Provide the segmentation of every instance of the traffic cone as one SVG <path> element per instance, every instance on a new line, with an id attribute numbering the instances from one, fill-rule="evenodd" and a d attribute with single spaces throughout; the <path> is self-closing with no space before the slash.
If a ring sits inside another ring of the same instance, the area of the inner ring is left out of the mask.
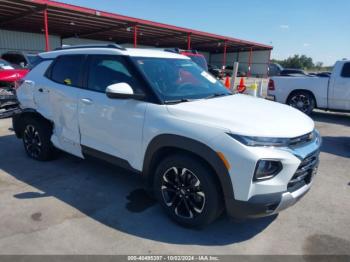
<path id="1" fill-rule="evenodd" d="M 225 87 L 228 89 L 230 89 L 230 77 L 228 76 L 226 76 L 225 83 Z"/>
<path id="2" fill-rule="evenodd" d="M 240 84 L 238 85 L 237 90 L 239 93 L 243 93 L 246 89 L 246 87 L 244 82 L 244 78 L 243 76 L 240 80 Z"/>

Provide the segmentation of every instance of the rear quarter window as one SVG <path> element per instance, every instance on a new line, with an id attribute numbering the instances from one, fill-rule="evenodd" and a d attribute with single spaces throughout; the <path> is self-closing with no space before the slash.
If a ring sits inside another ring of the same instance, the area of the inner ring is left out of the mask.
<path id="1" fill-rule="evenodd" d="M 33 55 L 29 56 L 28 57 L 28 58 L 30 61 L 29 69 L 32 69 L 42 62 L 44 59 L 39 56 L 40 55 L 31 56 Z"/>
<path id="2" fill-rule="evenodd" d="M 49 74 L 46 76 L 53 81 L 63 85 L 81 87 L 82 85 L 81 81 L 83 80 L 81 76 L 83 64 L 85 57 L 84 55 L 64 55 L 59 57 L 53 62 L 52 66 L 49 70 Z"/>
<path id="3" fill-rule="evenodd" d="M 342 70 L 341 75 L 341 77 L 348 78 L 350 78 L 350 61 L 349 63 L 345 63 Z"/>

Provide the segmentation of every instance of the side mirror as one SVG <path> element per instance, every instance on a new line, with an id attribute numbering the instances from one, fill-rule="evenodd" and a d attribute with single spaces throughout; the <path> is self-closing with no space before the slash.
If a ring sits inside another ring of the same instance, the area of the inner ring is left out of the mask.
<path id="1" fill-rule="evenodd" d="M 145 97 L 144 94 L 134 94 L 134 92 L 130 85 L 127 83 L 122 82 L 124 83 L 118 83 L 110 85 L 106 88 L 106 96 L 112 99 L 142 99 Z"/>

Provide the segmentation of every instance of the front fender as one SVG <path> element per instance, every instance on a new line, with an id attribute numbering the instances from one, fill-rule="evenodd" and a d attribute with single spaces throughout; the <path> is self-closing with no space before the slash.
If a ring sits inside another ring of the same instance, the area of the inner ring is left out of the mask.
<path id="1" fill-rule="evenodd" d="M 193 154 L 201 158 L 208 163 L 215 172 L 220 183 L 225 199 L 229 198 L 232 199 L 234 195 L 232 184 L 228 171 L 222 161 L 219 157 L 216 152 L 206 145 L 201 142 L 185 137 L 177 135 L 171 134 L 163 134 L 157 136 L 151 140 L 146 150 L 143 166 L 143 170 L 142 172 L 148 182 L 152 185 L 155 163 L 158 157 L 156 152 L 159 152 L 163 149 L 168 148 L 184 150 Z"/>

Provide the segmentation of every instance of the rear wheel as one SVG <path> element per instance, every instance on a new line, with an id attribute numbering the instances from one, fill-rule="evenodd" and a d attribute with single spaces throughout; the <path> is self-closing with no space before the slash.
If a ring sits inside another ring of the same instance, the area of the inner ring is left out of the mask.
<path id="1" fill-rule="evenodd" d="M 308 115 L 311 114 L 311 113 L 315 107 L 315 99 L 309 92 L 299 91 L 294 93 L 288 98 L 287 104 L 299 110 Z"/>
<path id="2" fill-rule="evenodd" d="M 215 174 L 201 161 L 197 158 L 185 155 L 173 155 L 163 160 L 159 165 L 156 171 L 156 175 L 154 183 L 154 190 L 158 200 L 169 216 L 181 225 L 191 227 L 200 227 L 212 222 L 221 214 L 223 205 L 218 185 L 214 177 Z"/>
<path id="3" fill-rule="evenodd" d="M 52 159 L 55 153 L 55 149 L 50 140 L 52 132 L 50 125 L 44 121 L 36 119 L 26 119 L 24 120 L 22 137 L 25 150 L 28 156 L 34 159 L 41 161 L 46 161 Z"/>

